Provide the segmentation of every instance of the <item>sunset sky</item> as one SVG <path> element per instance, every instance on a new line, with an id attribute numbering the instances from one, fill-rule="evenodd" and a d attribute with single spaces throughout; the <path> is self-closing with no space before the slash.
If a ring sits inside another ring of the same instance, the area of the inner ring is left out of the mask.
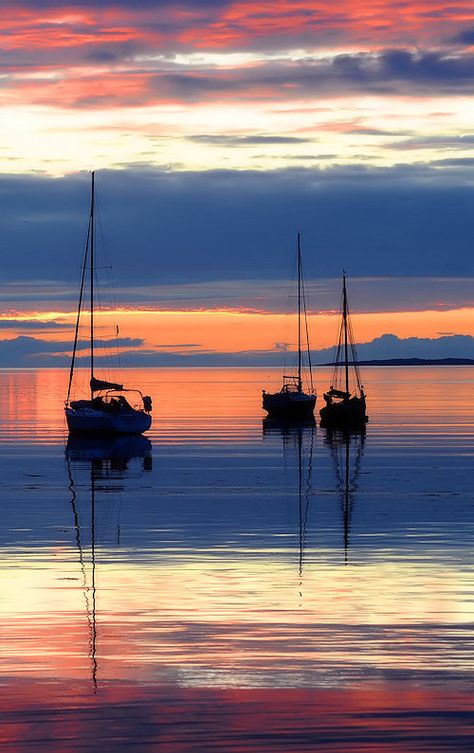
<path id="1" fill-rule="evenodd" d="M 348 270 L 357 339 L 371 357 L 396 355 L 469 356 L 474 336 L 473 263 L 474 152 L 474 10 L 469 0 L 420 2 L 281 0 L 200 0 L 166 1 L 84 0 L 70 5 L 56 0 L 14 1 L 1 9 L 0 236 L 2 243 L 2 283 L 0 287 L 0 366 L 61 365 L 67 361 L 88 211 L 90 170 L 96 169 L 101 233 L 106 240 L 106 268 L 112 261 L 115 298 L 99 321 L 105 338 L 108 328 L 128 365 L 225 362 L 242 354 L 241 363 L 278 363 L 283 349 L 295 347 L 295 323 L 282 315 L 294 307 L 292 280 L 296 231 L 301 231 L 314 350 L 330 348 L 336 335 L 340 272 Z"/>

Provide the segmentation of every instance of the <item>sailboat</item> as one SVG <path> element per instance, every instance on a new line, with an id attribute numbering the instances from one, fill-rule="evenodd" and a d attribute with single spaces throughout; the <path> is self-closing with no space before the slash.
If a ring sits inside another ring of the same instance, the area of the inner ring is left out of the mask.
<path id="1" fill-rule="evenodd" d="M 143 396 L 139 390 L 124 388 L 123 384 L 108 381 L 96 377 L 94 355 L 94 319 L 95 291 L 94 287 L 95 271 L 95 234 L 94 230 L 95 210 L 95 172 L 92 173 L 90 212 L 82 272 L 74 342 L 65 407 L 66 422 L 70 433 L 115 434 L 140 434 L 150 428 L 151 420 L 152 401 L 150 396 Z M 90 295 L 90 378 L 89 383 L 90 399 L 71 400 L 71 392 L 73 383 L 80 323 L 86 283 L 86 269 L 89 269 Z"/>
<path id="2" fill-rule="evenodd" d="M 320 410 L 321 426 L 352 427 L 363 425 L 369 420 L 366 414 L 366 397 L 361 383 L 355 343 L 353 335 L 347 296 L 346 277 L 344 272 L 343 277 L 342 300 L 342 316 L 332 378 L 332 383 L 328 392 L 323 394 L 326 405 Z M 352 391 L 350 381 L 350 373 L 353 373 L 354 381 Z"/>
<path id="3" fill-rule="evenodd" d="M 298 350 L 297 373 L 283 376 L 283 384 L 281 390 L 276 393 L 269 393 L 263 390 L 262 397 L 262 408 L 267 411 L 270 418 L 281 420 L 306 420 L 312 418 L 316 402 L 316 395 L 313 388 L 308 326 L 307 321 L 306 302 L 303 279 L 302 268 L 301 243 L 300 232 L 297 236 L 297 328 Z M 302 350 L 302 319 L 304 319 L 304 324 L 308 364 L 310 388 L 308 392 L 303 391 L 302 370 L 303 363 Z"/>

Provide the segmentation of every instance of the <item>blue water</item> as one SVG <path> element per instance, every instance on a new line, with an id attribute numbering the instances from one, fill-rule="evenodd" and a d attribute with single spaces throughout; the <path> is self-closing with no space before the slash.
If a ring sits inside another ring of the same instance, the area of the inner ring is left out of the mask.
<path id="1" fill-rule="evenodd" d="M 0 740 L 6 750 L 254 751 L 267 750 L 404 751 L 470 750 L 474 748 L 472 688 L 474 673 L 472 630 L 474 620 L 473 369 L 463 368 L 368 369 L 365 377 L 370 419 L 365 433 L 331 434 L 317 426 L 283 427 L 265 421 L 260 406 L 260 389 L 277 385 L 279 374 L 268 370 L 144 370 L 126 375 L 155 397 L 155 422 L 147 438 L 101 442 L 67 442 L 61 404 L 66 375 L 59 371 L 0 373 L 1 522 L 0 531 L 1 612 L 0 659 L 4 714 Z M 320 371 L 318 389 L 325 387 L 326 373 Z"/>

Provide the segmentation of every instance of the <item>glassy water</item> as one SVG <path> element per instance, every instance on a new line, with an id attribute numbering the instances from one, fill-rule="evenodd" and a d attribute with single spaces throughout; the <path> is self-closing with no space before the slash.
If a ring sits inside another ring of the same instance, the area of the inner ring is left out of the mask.
<path id="1" fill-rule="evenodd" d="M 471 751 L 474 747 L 474 640 L 473 368 L 367 368 L 364 373 L 370 419 L 366 431 L 347 435 L 313 426 L 285 427 L 262 419 L 261 389 L 279 386 L 277 371 L 238 369 L 141 370 L 124 374 L 124 381 L 138 384 L 155 399 L 154 427 L 147 437 L 68 441 L 61 407 L 67 375 L 59 370 L 0 372 L 0 574 L 0 656 L 2 700 L 1 749 L 18 753 L 37 751 L 170 751 L 339 751 L 360 752 Z M 327 384 L 328 372 L 318 370 L 319 393 Z"/>

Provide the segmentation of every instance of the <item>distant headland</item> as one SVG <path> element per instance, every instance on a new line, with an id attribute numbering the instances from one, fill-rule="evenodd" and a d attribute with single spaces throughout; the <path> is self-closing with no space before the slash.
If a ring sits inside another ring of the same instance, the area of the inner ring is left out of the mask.
<path id="1" fill-rule="evenodd" d="M 470 365 L 474 365 L 474 359 L 464 358 L 446 358 L 434 359 L 412 358 L 394 358 L 392 359 L 366 360 L 359 361 L 359 365 L 364 366 L 439 366 Z M 332 366 L 332 363 L 325 363 L 324 366 Z"/>

